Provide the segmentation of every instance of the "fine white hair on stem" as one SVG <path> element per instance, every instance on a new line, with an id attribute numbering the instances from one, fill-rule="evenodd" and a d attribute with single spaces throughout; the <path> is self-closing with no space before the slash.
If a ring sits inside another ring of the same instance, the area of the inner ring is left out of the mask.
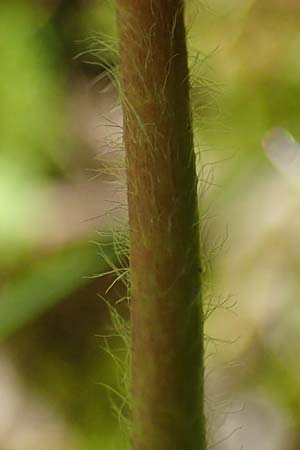
<path id="1" fill-rule="evenodd" d="M 128 385 L 128 373 L 130 353 L 130 339 L 129 326 L 123 315 L 119 313 L 119 306 L 125 303 L 130 309 L 130 294 L 128 258 L 129 248 L 126 220 L 122 222 L 114 220 L 111 234 L 113 249 L 113 258 L 101 243 L 104 232 L 99 232 L 100 241 L 98 245 L 100 254 L 110 266 L 110 270 L 105 274 L 115 276 L 105 293 L 107 293 L 119 282 L 125 286 L 126 294 L 121 296 L 113 305 L 102 297 L 108 308 L 111 316 L 112 328 L 102 337 L 104 350 L 113 358 L 120 373 L 119 389 L 107 388 L 115 399 L 115 411 L 119 421 L 123 423 L 125 429 L 129 427 L 128 412 L 130 408 L 130 395 Z M 99 66 L 104 72 L 95 79 L 95 83 L 102 81 L 106 78 L 116 87 L 123 104 L 136 119 L 139 139 L 146 141 L 150 148 L 155 146 L 160 136 L 149 136 L 148 132 L 152 124 L 145 124 L 133 105 L 129 102 L 121 88 L 118 75 L 119 58 L 116 42 L 101 34 L 95 33 L 86 43 L 88 49 L 77 56 L 83 58 L 87 63 Z M 191 110 L 194 120 L 194 131 L 199 125 L 200 131 L 210 123 L 207 118 L 210 112 L 216 113 L 218 109 L 216 99 L 218 89 L 205 73 L 207 62 L 211 55 L 206 56 L 198 52 L 190 56 L 190 71 L 189 80 L 191 87 Z M 201 232 L 201 247 L 202 271 L 199 275 L 202 279 L 202 284 L 204 288 L 204 319 L 208 320 L 216 309 L 230 309 L 234 306 L 229 297 L 222 298 L 213 293 L 213 283 L 210 279 L 210 269 L 211 261 L 224 243 L 226 236 L 212 244 L 208 234 L 209 224 L 208 211 L 201 211 L 199 224 L 196 220 L 194 226 L 200 226 Z M 125 189 L 125 168 L 124 153 L 122 141 L 122 125 L 107 116 L 106 125 L 113 131 L 105 143 L 106 151 L 102 153 L 102 167 L 98 174 L 104 175 L 115 182 L 119 189 Z M 215 186 L 214 173 L 215 162 L 202 162 L 201 154 L 203 150 L 203 143 L 196 148 L 196 156 L 199 163 L 198 178 L 198 196 L 202 202 L 211 186 Z M 162 110 L 166 110 L 166 102 L 165 93 L 175 55 L 173 54 L 164 70 L 165 76 L 163 88 L 158 97 Z M 146 67 L 152 63 L 151 47 L 149 43 L 154 26 L 140 44 L 149 48 L 145 61 Z M 111 341 L 120 338 L 124 351 L 121 356 L 116 354 L 115 348 Z M 222 340 L 205 335 L 206 345 L 214 346 Z M 120 209 L 127 210 L 127 205 L 125 201 L 116 203 Z M 139 81 L 144 81 L 138 67 L 136 67 L 136 76 Z M 177 20 L 176 14 L 171 34 L 174 34 L 175 25 Z M 152 190 L 152 184 L 156 181 L 149 177 L 149 183 Z M 147 85 L 144 90 L 148 96 Z M 127 133 L 134 132 L 128 128 Z M 170 209 L 167 214 L 173 215 Z M 111 209 L 111 217 L 115 216 Z M 119 154 L 120 158 L 114 158 Z M 136 64 L 133 59 L 132 65 Z M 168 157 L 167 151 L 165 157 Z"/>

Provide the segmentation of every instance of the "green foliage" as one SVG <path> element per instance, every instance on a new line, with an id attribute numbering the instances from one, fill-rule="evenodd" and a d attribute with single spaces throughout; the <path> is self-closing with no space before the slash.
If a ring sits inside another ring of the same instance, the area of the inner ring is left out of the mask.
<path id="1" fill-rule="evenodd" d="M 31 267 L 25 267 L 19 270 L 19 274 L 8 282 L 6 286 L 2 288 L 0 295 L 0 339 L 2 340 L 15 332 L 20 328 L 36 318 L 79 287 L 88 281 L 90 276 L 96 272 L 101 273 L 107 269 L 107 262 L 103 259 L 99 258 L 94 245 L 88 245 L 84 244 L 67 249 L 44 258 L 36 263 L 33 263 Z M 110 252 L 110 258 L 113 258 L 112 247 L 106 249 L 107 257 Z"/>
<path id="2" fill-rule="evenodd" d="M 55 67 L 50 65 L 47 60 L 51 47 L 43 47 L 37 35 L 40 26 L 43 21 L 43 17 L 37 14 L 36 10 L 23 2 L 1 2 L 0 9 L 0 49 L 2 62 L 0 76 L 0 95 L 1 99 L 0 110 L 1 155 L 0 163 L 8 158 L 29 174 L 36 176 L 48 170 L 50 164 L 57 164 L 57 144 L 62 135 L 63 126 L 62 105 L 57 99 L 62 99 L 61 76 L 55 71 Z"/>

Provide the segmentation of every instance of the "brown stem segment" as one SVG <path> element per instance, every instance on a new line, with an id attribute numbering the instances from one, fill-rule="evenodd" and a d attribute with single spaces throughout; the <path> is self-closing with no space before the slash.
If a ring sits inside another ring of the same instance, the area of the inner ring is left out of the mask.
<path id="1" fill-rule="evenodd" d="M 118 19 L 120 35 L 121 72 L 124 118 L 124 138 L 127 161 L 130 244 L 132 349 L 131 377 L 132 425 L 133 450 L 206 450 L 203 405 L 203 327 L 199 270 L 200 266 L 197 200 L 197 183 L 189 95 L 189 86 L 183 0 L 118 0 Z"/>

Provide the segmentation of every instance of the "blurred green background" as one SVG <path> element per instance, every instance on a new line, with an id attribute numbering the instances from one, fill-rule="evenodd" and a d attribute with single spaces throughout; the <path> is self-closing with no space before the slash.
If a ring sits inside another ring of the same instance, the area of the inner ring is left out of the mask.
<path id="1" fill-rule="evenodd" d="M 124 223 L 124 194 L 111 174 L 122 161 L 119 149 L 121 115 L 116 93 L 106 72 L 116 64 L 112 53 L 105 51 L 107 42 L 117 37 L 114 3 L 109 0 L 11 0 L 0 3 L 0 219 L 0 450 L 72 450 L 119 449 L 125 446 L 117 417 L 110 403 L 115 400 L 120 405 L 116 364 L 103 348 L 105 341 L 100 337 L 112 328 L 108 305 L 100 298 L 104 296 L 112 304 L 126 295 L 123 283 L 108 273 L 111 261 L 119 267 L 123 262 L 116 258 L 112 238 L 115 229 Z M 300 256 L 299 248 L 300 197 L 271 165 L 262 152 L 261 141 L 266 131 L 275 126 L 286 127 L 296 138 L 300 136 L 300 3 L 295 0 L 214 0 L 187 2 L 187 18 L 195 116 L 195 139 L 205 165 L 200 177 L 203 182 L 211 185 L 203 201 L 203 246 L 208 256 L 205 302 L 206 312 L 216 309 L 206 322 L 207 348 L 207 412 L 211 445 L 216 449 L 298 450 L 300 446 Z M 102 68 L 87 50 L 92 46 L 106 62 Z M 115 337 L 109 343 L 117 355 L 123 344 Z M 126 318 L 126 307 L 119 311 Z"/>

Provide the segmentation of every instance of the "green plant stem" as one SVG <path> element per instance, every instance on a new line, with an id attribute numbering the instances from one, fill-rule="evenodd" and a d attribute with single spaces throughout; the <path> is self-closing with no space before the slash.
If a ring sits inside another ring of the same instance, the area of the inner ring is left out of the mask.
<path id="1" fill-rule="evenodd" d="M 179 0 L 118 0 L 118 18 L 120 37 L 121 73 L 124 119 L 124 138 L 127 162 L 130 251 L 132 352 L 131 375 L 132 439 L 133 450 L 202 450 L 206 449 L 203 403 L 203 323 L 202 317 L 197 196 L 197 183 L 189 95 L 189 84 L 183 2 Z"/>

